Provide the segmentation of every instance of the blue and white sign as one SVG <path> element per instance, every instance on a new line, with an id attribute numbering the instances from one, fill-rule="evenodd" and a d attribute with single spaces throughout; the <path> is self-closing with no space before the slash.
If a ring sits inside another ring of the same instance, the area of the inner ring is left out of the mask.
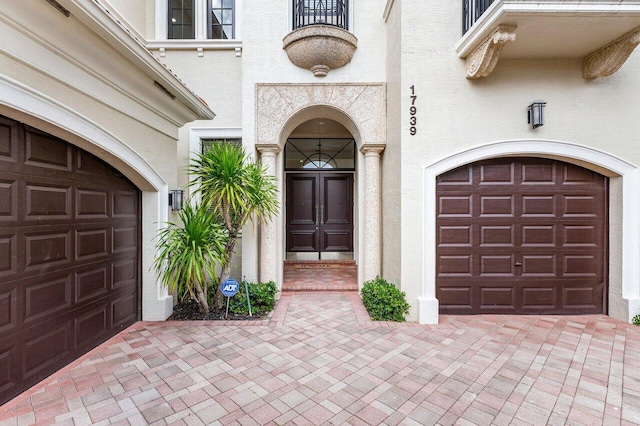
<path id="1" fill-rule="evenodd" d="M 231 297 L 235 295 L 238 291 L 239 289 L 239 285 L 237 281 L 233 279 L 227 279 L 226 281 L 221 284 L 221 290 L 222 294 L 226 297 Z"/>

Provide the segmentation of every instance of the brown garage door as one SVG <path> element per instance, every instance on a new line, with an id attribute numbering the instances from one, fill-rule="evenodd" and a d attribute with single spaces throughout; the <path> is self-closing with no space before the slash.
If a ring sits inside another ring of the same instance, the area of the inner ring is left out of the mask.
<path id="1" fill-rule="evenodd" d="M 140 195 L 137 189 L 107 164 L 70 144 L 11 120 L 0 116 L 0 403 L 4 402 L 139 319 L 140 306 L 139 283 Z"/>
<path id="2" fill-rule="evenodd" d="M 476 163 L 453 170 L 440 176 L 437 183 L 437 293 L 441 313 L 586 314 L 606 312 L 607 245 L 607 178 L 575 165 L 544 159 L 505 158 Z"/>

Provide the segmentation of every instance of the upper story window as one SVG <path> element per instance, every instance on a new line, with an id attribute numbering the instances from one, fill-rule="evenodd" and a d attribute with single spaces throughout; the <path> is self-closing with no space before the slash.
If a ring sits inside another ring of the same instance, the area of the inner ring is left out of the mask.
<path id="1" fill-rule="evenodd" d="M 169 0 L 168 5 L 169 9 L 168 14 L 168 39 L 191 39 L 195 38 L 194 15 L 194 0 Z"/>
<path id="2" fill-rule="evenodd" d="M 166 0 L 167 8 L 167 39 L 208 39 L 221 40 L 234 39 L 236 35 L 235 8 L 237 0 Z"/>
<path id="3" fill-rule="evenodd" d="M 336 26 L 347 30 L 349 29 L 348 20 L 349 13 L 348 8 L 349 0 L 292 0 L 294 13 L 293 16 L 293 29 L 295 29 L 310 25 L 319 24 Z"/>

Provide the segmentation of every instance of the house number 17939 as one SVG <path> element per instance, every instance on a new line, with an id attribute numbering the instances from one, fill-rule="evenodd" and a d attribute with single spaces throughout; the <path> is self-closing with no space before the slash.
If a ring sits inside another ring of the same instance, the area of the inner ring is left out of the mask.
<path id="1" fill-rule="evenodd" d="M 411 94 L 410 98 L 411 100 L 411 104 L 409 109 L 410 117 L 409 123 L 410 125 L 409 131 L 411 136 L 416 135 L 417 131 L 417 118 L 416 116 L 417 112 L 417 108 L 415 105 L 417 98 L 414 85 L 410 86 Z"/>

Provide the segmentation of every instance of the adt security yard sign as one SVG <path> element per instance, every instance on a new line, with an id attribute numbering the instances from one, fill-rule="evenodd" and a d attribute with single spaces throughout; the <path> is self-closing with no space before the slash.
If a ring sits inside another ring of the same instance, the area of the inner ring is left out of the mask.
<path id="1" fill-rule="evenodd" d="M 227 280 L 223 282 L 221 286 L 221 290 L 222 294 L 226 297 L 231 297 L 235 295 L 239 290 L 239 285 L 237 281 L 233 279 L 227 279 Z"/>

